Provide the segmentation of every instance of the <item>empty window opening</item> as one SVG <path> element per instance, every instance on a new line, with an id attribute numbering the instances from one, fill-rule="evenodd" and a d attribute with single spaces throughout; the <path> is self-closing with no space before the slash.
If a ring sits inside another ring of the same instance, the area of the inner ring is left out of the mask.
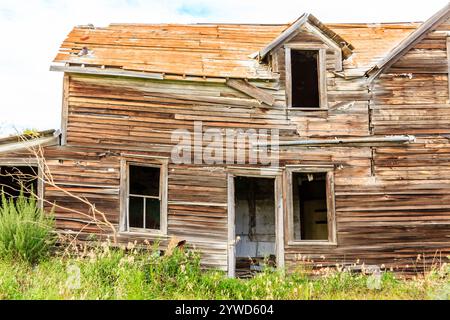
<path id="1" fill-rule="evenodd" d="M 154 167 L 130 165 L 129 168 L 129 185 L 128 208 L 128 225 L 130 229 L 161 230 L 161 203 L 160 178 L 161 168 Z"/>
<path id="2" fill-rule="evenodd" d="M 291 92 L 292 107 L 320 108 L 319 89 L 318 63 L 319 51 L 311 50 L 291 50 L 291 77 L 292 81 L 291 86 L 292 94 Z"/>
<path id="3" fill-rule="evenodd" d="M 7 198 L 17 198 L 22 191 L 25 196 L 29 197 L 33 194 L 37 194 L 38 190 L 38 167 L 22 166 L 0 166 L 0 194 L 3 190 L 3 192 Z"/>
<path id="4" fill-rule="evenodd" d="M 236 276 L 243 277 L 262 270 L 264 264 L 275 265 L 276 240 L 275 225 L 275 203 L 274 184 L 275 180 L 271 178 L 235 177 L 235 212 L 236 254 Z"/>
<path id="5" fill-rule="evenodd" d="M 302 173 L 294 172 L 292 175 L 293 205 L 294 227 L 294 240 L 328 240 L 328 221 L 327 198 L 326 184 L 327 184 L 327 173 Z"/>

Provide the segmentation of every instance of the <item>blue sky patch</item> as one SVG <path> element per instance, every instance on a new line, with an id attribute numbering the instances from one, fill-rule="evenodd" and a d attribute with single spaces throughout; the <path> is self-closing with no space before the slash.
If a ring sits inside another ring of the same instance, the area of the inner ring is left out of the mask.
<path id="1" fill-rule="evenodd" d="M 211 9 L 203 4 L 184 4 L 176 9 L 178 14 L 187 15 L 194 17 L 207 17 L 211 15 Z"/>

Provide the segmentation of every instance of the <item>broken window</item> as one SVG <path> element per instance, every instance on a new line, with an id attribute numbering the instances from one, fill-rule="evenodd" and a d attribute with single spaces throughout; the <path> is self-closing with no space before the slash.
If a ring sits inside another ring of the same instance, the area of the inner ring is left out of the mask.
<path id="1" fill-rule="evenodd" d="M 22 191 L 25 196 L 29 197 L 33 194 L 37 194 L 38 190 L 38 168 L 29 166 L 0 166 L 0 193 L 3 192 L 7 198 L 17 198 Z"/>
<path id="2" fill-rule="evenodd" d="M 157 230 L 161 230 L 161 198 L 160 181 L 161 171 L 159 167 L 129 165 L 128 208 L 128 228 L 131 229 Z"/>
<path id="3" fill-rule="evenodd" d="M 323 240 L 328 241 L 329 237 L 328 215 L 327 198 L 327 173 L 314 173 L 292 172 L 292 196 L 293 206 L 294 240 Z"/>
<path id="4" fill-rule="evenodd" d="M 314 108 L 320 108 L 319 76 L 318 72 L 319 70 L 319 50 L 295 50 L 291 49 L 291 107 Z"/>

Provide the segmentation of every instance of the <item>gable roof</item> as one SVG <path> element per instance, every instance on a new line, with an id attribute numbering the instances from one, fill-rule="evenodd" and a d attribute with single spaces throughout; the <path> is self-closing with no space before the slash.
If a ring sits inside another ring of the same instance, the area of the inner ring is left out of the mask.
<path id="1" fill-rule="evenodd" d="M 64 64 L 66 66 L 53 68 L 54 70 L 78 73 L 89 73 L 163 79 L 172 75 L 220 78 L 274 79 L 279 76 L 271 72 L 267 64 L 261 63 L 255 57 L 255 53 L 265 48 L 292 25 L 236 24 L 203 24 L 185 25 L 163 24 L 112 24 L 103 28 L 95 28 L 91 26 L 78 26 L 73 29 L 62 44 L 54 62 Z M 347 44 L 351 42 L 354 48 L 351 58 L 345 61 L 345 70 L 356 70 L 362 75 L 382 58 L 418 26 L 414 23 L 401 23 L 397 24 L 328 24 L 320 27 L 328 33 L 328 37 L 335 35 L 335 40 L 341 42 L 339 37 L 347 39 Z M 87 47 L 87 54 L 83 54 L 83 47 Z M 310 14 L 308 19 L 313 19 Z"/>
<path id="2" fill-rule="evenodd" d="M 342 49 L 348 49 L 343 52 L 345 58 L 351 55 L 351 51 L 355 48 L 340 36 L 322 23 L 315 17 L 311 14 L 305 13 L 287 28 L 282 32 L 272 41 L 269 44 L 259 51 L 259 55 L 260 59 L 264 59 L 267 54 L 276 49 L 291 38 L 300 31 L 300 28 L 306 24 L 309 24 L 315 27 L 338 46 Z"/>
<path id="3" fill-rule="evenodd" d="M 378 75 L 391 66 L 396 62 L 426 36 L 429 32 L 433 30 L 442 23 L 446 21 L 450 16 L 450 2 L 447 5 L 436 13 L 421 25 L 412 33 L 407 37 L 397 46 L 393 48 L 388 55 L 381 60 L 370 69 L 367 73 L 370 81 L 374 80 Z"/>

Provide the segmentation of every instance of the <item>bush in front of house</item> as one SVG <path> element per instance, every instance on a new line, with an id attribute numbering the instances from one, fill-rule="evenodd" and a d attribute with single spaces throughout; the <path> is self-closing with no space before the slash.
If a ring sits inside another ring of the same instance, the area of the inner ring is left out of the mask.
<path id="1" fill-rule="evenodd" d="M 22 193 L 16 199 L 8 198 L 3 193 L 1 197 L 0 216 L 0 258 L 5 259 L 17 259 L 31 264 L 35 264 L 48 256 L 51 248 L 54 244 L 55 238 L 54 231 L 54 220 L 51 214 L 45 213 L 38 205 L 36 199 L 32 197 L 28 198 Z"/>

